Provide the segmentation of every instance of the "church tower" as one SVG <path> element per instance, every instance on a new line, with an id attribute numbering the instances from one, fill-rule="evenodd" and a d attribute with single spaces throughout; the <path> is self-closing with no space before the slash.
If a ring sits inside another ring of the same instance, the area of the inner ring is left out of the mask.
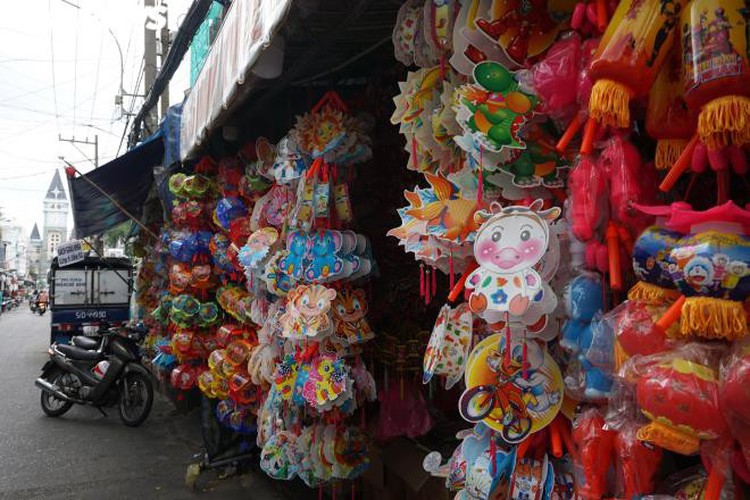
<path id="1" fill-rule="evenodd" d="M 40 273 L 45 277 L 52 260 L 55 256 L 59 245 L 67 240 L 67 220 L 69 205 L 61 179 L 59 171 L 56 171 L 46 194 L 44 201 L 44 207 L 43 240 L 41 252 Z"/>
<path id="2" fill-rule="evenodd" d="M 32 230 L 27 247 L 27 273 L 31 276 L 40 277 L 40 265 L 41 253 L 43 242 L 42 238 L 38 229 L 38 225 L 35 223 Z"/>

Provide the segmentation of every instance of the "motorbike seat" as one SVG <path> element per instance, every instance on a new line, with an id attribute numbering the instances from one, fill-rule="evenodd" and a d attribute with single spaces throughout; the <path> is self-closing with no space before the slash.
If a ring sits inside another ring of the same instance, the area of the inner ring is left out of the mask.
<path id="1" fill-rule="evenodd" d="M 105 357 L 93 350 L 88 350 L 74 345 L 62 344 L 57 344 L 57 350 L 72 359 L 81 360 L 95 360 L 102 359 Z"/>
<path id="2" fill-rule="evenodd" d="M 72 343 L 76 346 L 88 350 L 96 350 L 99 346 L 100 342 L 97 339 L 80 335 L 72 337 Z"/>

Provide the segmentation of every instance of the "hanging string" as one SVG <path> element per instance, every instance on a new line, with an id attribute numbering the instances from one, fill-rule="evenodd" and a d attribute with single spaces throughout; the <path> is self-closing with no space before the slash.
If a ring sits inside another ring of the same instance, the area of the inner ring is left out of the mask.
<path id="1" fill-rule="evenodd" d="M 506 320 L 505 324 L 506 332 L 506 365 L 509 365 L 511 361 L 511 334 L 510 323 L 509 312 L 506 312 Z"/>
<path id="2" fill-rule="evenodd" d="M 453 290 L 455 283 L 454 265 L 453 252 L 452 243 L 450 244 L 449 263 L 449 286 L 450 290 Z"/>
<path id="3" fill-rule="evenodd" d="M 420 264 L 420 298 L 425 296 L 425 273 L 424 264 Z"/>
<path id="4" fill-rule="evenodd" d="M 478 179 L 477 200 L 480 205 L 483 199 L 483 145 L 480 144 L 480 159 L 479 166 Z"/>
<path id="5" fill-rule="evenodd" d="M 433 267 L 432 272 L 432 292 L 431 299 L 435 299 L 434 298 L 436 294 L 437 282 L 436 284 L 437 269 Z"/>

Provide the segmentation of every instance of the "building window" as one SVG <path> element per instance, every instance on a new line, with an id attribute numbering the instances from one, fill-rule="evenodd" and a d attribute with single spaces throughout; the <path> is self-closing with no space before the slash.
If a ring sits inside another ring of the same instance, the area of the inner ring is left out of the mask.
<path id="1" fill-rule="evenodd" d="M 48 252 L 51 257 L 56 253 L 57 249 L 61 242 L 61 237 L 59 233 L 50 233 L 49 235 L 48 248 Z"/>

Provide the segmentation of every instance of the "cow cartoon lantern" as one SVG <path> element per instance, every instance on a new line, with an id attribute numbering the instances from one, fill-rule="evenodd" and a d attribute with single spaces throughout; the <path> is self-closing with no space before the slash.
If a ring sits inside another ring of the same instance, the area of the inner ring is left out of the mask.
<path id="1" fill-rule="evenodd" d="M 503 207 L 498 203 L 493 203 L 488 211 L 478 211 L 474 218 L 483 224 L 478 231 L 474 245 L 474 256 L 479 267 L 467 278 L 466 287 L 471 290 L 469 305 L 473 312 L 484 317 L 505 313 L 508 320 L 512 316 L 520 317 L 526 312 L 531 304 L 542 300 L 544 292 L 542 280 L 535 267 L 545 254 L 549 241 L 550 233 L 549 224 L 560 215 L 560 209 L 556 207 L 541 211 L 543 200 L 536 200 L 529 206 L 513 206 Z"/>

